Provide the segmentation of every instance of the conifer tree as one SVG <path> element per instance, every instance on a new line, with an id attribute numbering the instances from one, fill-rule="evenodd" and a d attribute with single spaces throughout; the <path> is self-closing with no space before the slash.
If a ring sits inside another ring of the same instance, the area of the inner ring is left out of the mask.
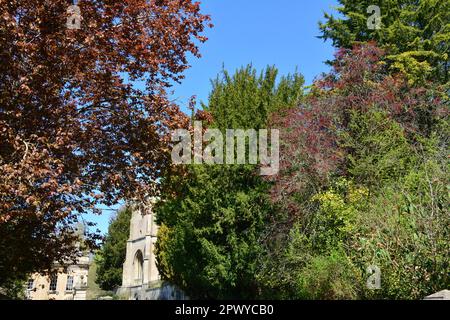
<path id="1" fill-rule="evenodd" d="M 105 240 L 101 249 L 97 254 L 95 258 L 97 265 L 97 277 L 96 281 L 102 290 L 113 290 L 122 284 L 123 263 L 125 262 L 126 250 L 126 246 L 130 231 L 130 223 L 132 212 L 130 208 L 122 208 L 110 222 Z"/>
<path id="2" fill-rule="evenodd" d="M 157 211 L 157 218 L 161 226 L 156 250 L 159 269 L 164 279 L 169 280 L 183 289 L 191 298 L 237 299 L 258 297 L 258 289 L 256 272 L 262 251 L 260 240 L 264 226 L 272 211 L 272 206 L 269 199 L 269 183 L 260 177 L 256 165 L 189 165 L 186 176 L 178 177 L 163 182 L 172 192 L 164 192 L 165 197 Z M 288 108 L 297 104 L 303 93 L 303 77 L 297 73 L 277 80 L 277 68 L 269 67 L 259 75 L 251 65 L 239 70 L 233 75 L 225 71 L 214 81 L 208 104 L 204 104 L 204 111 L 212 115 L 213 121 L 210 126 L 223 130 L 232 129 L 265 128 L 270 113 L 284 107 Z"/>
<path id="3" fill-rule="evenodd" d="M 350 48 L 357 42 L 365 42 L 373 40 L 381 47 L 388 50 L 389 55 L 387 57 L 392 69 L 406 73 L 413 82 L 428 79 L 436 80 L 441 83 L 449 83 L 450 21 L 450 0 L 339 0 L 340 5 L 338 9 L 340 16 L 325 14 L 326 21 L 320 24 L 323 39 L 331 39 L 336 47 Z M 367 9 L 374 5 L 379 6 L 381 15 L 381 23 L 380 28 L 368 28 L 368 19 L 373 19 L 375 12 Z"/>

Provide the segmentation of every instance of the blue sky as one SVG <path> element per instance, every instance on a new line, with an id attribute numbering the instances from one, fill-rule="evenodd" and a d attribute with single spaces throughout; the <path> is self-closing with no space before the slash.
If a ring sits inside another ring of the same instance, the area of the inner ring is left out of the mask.
<path id="1" fill-rule="evenodd" d="M 318 26 L 318 22 L 323 19 L 323 12 L 334 12 L 333 7 L 337 6 L 337 0 L 203 0 L 202 5 L 202 12 L 211 15 L 214 28 L 207 30 L 205 35 L 210 39 L 199 47 L 203 57 L 199 59 L 194 58 L 190 59 L 191 68 L 185 73 L 186 77 L 181 84 L 175 86 L 172 99 L 176 99 L 177 103 L 185 110 L 190 97 L 196 94 L 198 101 L 206 102 L 211 87 L 210 80 L 216 77 L 224 65 L 227 70 L 232 71 L 251 62 L 259 71 L 268 65 L 275 65 L 280 71 L 280 75 L 294 72 L 297 66 L 299 72 L 303 74 L 307 84 L 311 84 L 315 77 L 330 69 L 323 62 L 333 57 L 334 49 L 330 43 L 317 38 L 320 34 Z M 108 223 L 113 211 L 104 211 L 101 216 L 88 216 L 87 219 L 96 222 L 103 233 L 107 231 Z"/>
<path id="2" fill-rule="evenodd" d="M 294 72 L 296 67 L 305 77 L 307 84 L 310 84 L 315 77 L 329 68 L 322 62 L 333 57 L 334 50 L 330 43 L 317 38 L 320 34 L 318 22 L 323 19 L 323 11 L 331 12 L 337 4 L 337 0 L 322 0 L 316 1 L 304 0 L 206 0 L 202 4 L 203 12 L 210 14 L 215 28 L 207 30 L 206 35 L 209 39 L 201 48 L 202 59 L 189 59 L 192 66 L 185 74 L 186 78 L 182 84 L 176 86 L 174 96 L 181 105 L 185 105 L 191 95 L 197 95 L 199 100 L 206 101 L 210 90 L 210 79 L 214 78 L 224 65 L 227 70 L 232 71 L 251 62 L 258 69 L 262 69 L 268 65 L 276 65 L 282 74 Z"/>

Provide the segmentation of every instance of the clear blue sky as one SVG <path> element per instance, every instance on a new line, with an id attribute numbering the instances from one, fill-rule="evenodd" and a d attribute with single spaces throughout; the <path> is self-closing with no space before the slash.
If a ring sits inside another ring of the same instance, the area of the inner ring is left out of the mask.
<path id="1" fill-rule="evenodd" d="M 210 39 L 201 46 L 202 59 L 189 59 L 192 66 L 186 73 L 186 78 L 181 85 L 176 85 L 174 97 L 179 99 L 179 103 L 185 105 L 191 95 L 197 95 L 199 100 L 206 101 L 210 90 L 210 79 L 214 78 L 224 65 L 227 70 L 232 71 L 251 62 L 257 69 L 261 69 L 268 65 L 274 65 L 279 68 L 281 74 L 294 73 L 296 66 L 305 77 L 306 83 L 310 84 L 315 77 L 329 68 L 322 62 L 333 57 L 334 50 L 330 43 L 317 38 L 320 34 L 318 22 L 323 19 L 323 11 L 331 12 L 337 4 L 336 0 L 205 0 L 202 3 L 203 12 L 211 15 L 214 28 L 207 31 L 206 36 Z"/>
<path id="2" fill-rule="evenodd" d="M 304 75 L 307 84 L 311 84 L 315 77 L 330 69 L 323 62 L 333 57 L 334 50 L 330 43 L 317 38 L 320 33 L 318 27 L 319 20 L 323 20 L 323 11 L 332 12 L 338 0 L 202 0 L 202 12 L 211 15 L 214 28 L 207 30 L 206 36 L 210 39 L 199 47 L 203 57 L 199 59 L 194 58 L 190 59 L 191 68 L 185 73 L 186 77 L 182 83 L 174 87 L 173 99 L 177 99 L 177 103 L 185 110 L 190 97 L 196 95 L 198 99 L 206 102 L 211 87 L 210 82 L 221 70 L 223 64 L 227 70 L 232 71 L 251 62 L 259 71 L 268 65 L 275 65 L 280 71 L 280 75 L 294 72 L 296 67 Z M 86 218 L 98 223 L 98 227 L 104 234 L 107 230 L 108 224 L 112 211 L 105 211 L 101 216 L 90 216 Z"/>

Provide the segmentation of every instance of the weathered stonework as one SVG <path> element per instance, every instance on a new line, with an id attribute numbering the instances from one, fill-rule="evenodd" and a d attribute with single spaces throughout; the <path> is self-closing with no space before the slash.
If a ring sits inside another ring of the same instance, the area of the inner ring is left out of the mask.
<path id="1" fill-rule="evenodd" d="M 47 275 L 33 274 L 28 281 L 26 291 L 25 293 L 26 299 L 33 300 L 86 300 L 86 295 L 88 287 L 88 275 L 90 263 L 90 259 L 89 255 L 87 255 L 79 258 L 76 264 L 65 266 L 58 264 L 53 265 L 55 273 L 52 275 Z"/>
<path id="2" fill-rule="evenodd" d="M 123 274 L 122 287 L 117 291 L 117 295 L 127 299 L 140 300 L 164 300 L 181 299 L 185 298 L 183 294 L 169 285 L 162 282 L 156 265 L 156 258 L 154 253 L 154 249 L 157 238 L 158 227 L 155 221 L 155 216 L 151 210 L 151 206 L 134 205 L 130 226 L 130 236 L 127 244 L 126 259 L 123 265 Z"/>

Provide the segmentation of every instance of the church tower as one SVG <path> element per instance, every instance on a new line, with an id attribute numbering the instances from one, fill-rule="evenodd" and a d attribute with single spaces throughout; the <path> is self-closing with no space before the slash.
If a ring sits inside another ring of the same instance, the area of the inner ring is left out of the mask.
<path id="1" fill-rule="evenodd" d="M 189 298 L 183 292 L 170 284 L 171 283 L 161 281 L 159 273 L 156 264 L 156 257 L 154 251 L 155 245 L 157 238 L 158 227 L 155 221 L 155 215 L 152 210 L 154 201 L 150 201 L 150 204 L 144 205 L 134 205 L 132 208 L 132 217 L 130 223 L 130 233 L 126 248 L 126 257 L 123 266 L 123 274 L 122 285 L 117 292 L 118 295 L 129 299 L 138 300 L 181 300 Z"/>
<path id="2" fill-rule="evenodd" d="M 149 288 L 153 283 L 158 282 L 160 278 L 155 259 L 154 248 L 157 238 L 157 234 L 158 228 L 155 221 L 155 215 L 153 214 L 151 206 L 134 205 L 130 225 L 130 234 L 127 242 L 126 259 L 123 268 L 123 279 L 121 291 L 128 288 L 132 291 L 145 290 Z"/>

